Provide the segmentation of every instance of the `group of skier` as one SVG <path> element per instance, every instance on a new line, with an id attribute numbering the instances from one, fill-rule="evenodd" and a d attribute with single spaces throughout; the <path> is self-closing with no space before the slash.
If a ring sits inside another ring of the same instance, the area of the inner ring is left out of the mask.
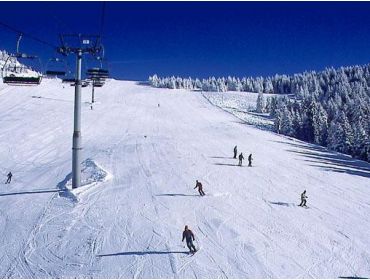
<path id="1" fill-rule="evenodd" d="M 238 165 L 241 166 L 242 166 L 242 162 L 244 159 L 243 153 L 240 153 L 238 157 L 239 161 Z M 248 157 L 248 167 L 252 167 L 252 163 L 253 157 L 252 159 L 252 155 L 251 153 Z M 234 149 L 234 157 L 232 158 L 236 159 L 237 157 L 237 146 L 235 146 Z"/>
<path id="2" fill-rule="evenodd" d="M 194 254 L 197 250 L 193 243 L 194 240 L 195 242 L 195 237 L 193 233 L 189 228 L 186 224 L 183 233 L 182 242 L 186 241 L 187 246 L 190 251 L 191 254 Z M 304 190 L 304 191 L 301 195 L 301 203 L 298 205 L 302 207 L 307 207 L 306 204 L 308 196 L 306 196 L 306 190 Z M 202 185 L 197 179 L 196 182 L 196 188 L 198 187 L 199 192 L 201 196 L 205 195 L 202 189 Z"/>
<path id="3" fill-rule="evenodd" d="M 185 239 L 188 248 L 190 251 L 190 253 L 194 254 L 197 250 L 193 243 L 194 240 L 195 242 L 195 237 L 193 233 L 186 224 L 183 233 L 182 243 Z M 203 186 L 201 182 L 197 180 L 196 179 L 196 184 L 194 188 L 194 189 L 198 188 L 198 193 L 199 191 L 200 196 L 204 196 L 205 194 L 203 190 Z M 301 202 L 298 206 L 306 207 L 306 199 L 308 198 L 306 195 L 306 190 L 304 190 L 304 191 L 301 195 Z M 12 179 L 13 174 L 10 171 L 7 175 L 7 179 L 5 183 L 6 184 L 10 184 Z M 243 165 L 242 164 L 242 161 L 244 158 L 242 153 L 240 153 L 239 158 L 239 166 Z M 248 158 L 249 164 L 248 166 L 252 166 L 252 154 L 250 154 Z M 235 146 L 234 149 L 234 157 L 236 160 L 237 152 L 237 146 Z"/>
<path id="4" fill-rule="evenodd" d="M 201 182 L 197 180 L 196 179 L 196 184 L 194 188 L 194 189 L 198 188 L 198 193 L 199 191 L 200 196 L 204 196 L 205 194 L 203 190 L 203 187 Z M 244 158 L 243 154 L 241 153 L 240 152 L 239 159 L 239 166 L 242 166 L 242 161 Z M 250 167 L 252 166 L 252 162 L 253 158 L 251 153 L 248 158 L 249 163 L 248 166 Z M 234 149 L 234 157 L 236 160 L 237 152 L 237 146 L 235 146 Z"/>
<path id="5" fill-rule="evenodd" d="M 309 197 L 306 196 L 306 190 L 304 190 L 304 191 L 301 195 L 301 202 L 298 206 L 307 207 L 306 204 L 307 201 L 305 200 Z M 243 153 L 240 153 L 238 157 L 239 161 L 239 166 L 242 166 L 242 162 L 244 158 Z M 252 166 L 252 162 L 253 158 L 251 153 L 248 157 L 248 162 L 249 162 L 248 166 L 250 167 Z M 237 155 L 237 146 L 235 146 L 234 149 L 234 157 L 232 158 L 236 159 Z"/>

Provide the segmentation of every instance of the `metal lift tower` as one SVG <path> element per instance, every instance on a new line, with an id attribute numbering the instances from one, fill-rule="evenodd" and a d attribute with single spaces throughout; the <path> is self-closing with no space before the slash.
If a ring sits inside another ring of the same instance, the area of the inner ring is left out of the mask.
<path id="1" fill-rule="evenodd" d="M 67 34 L 60 35 L 61 45 L 58 49 L 58 52 L 66 56 L 72 53 L 76 55 L 76 75 L 74 83 L 75 87 L 74 116 L 73 146 L 72 147 L 72 188 L 77 188 L 81 186 L 81 152 L 82 148 L 81 131 L 81 87 L 82 89 L 81 70 L 82 58 L 84 54 L 97 55 L 102 51 L 101 42 L 101 37 L 97 35 Z"/>

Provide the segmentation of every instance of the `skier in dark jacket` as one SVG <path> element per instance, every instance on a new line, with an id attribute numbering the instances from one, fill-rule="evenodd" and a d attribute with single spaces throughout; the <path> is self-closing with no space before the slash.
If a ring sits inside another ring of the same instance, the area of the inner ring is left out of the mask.
<path id="1" fill-rule="evenodd" d="M 244 158 L 243 154 L 241 152 L 238 158 L 239 158 L 239 164 L 237 165 L 242 166 L 242 161 Z"/>
<path id="2" fill-rule="evenodd" d="M 252 166 L 252 162 L 253 158 L 252 159 L 252 155 L 251 153 L 248 157 L 248 162 L 249 162 L 248 166 L 251 167 Z"/>
<path id="3" fill-rule="evenodd" d="M 234 157 L 232 158 L 236 159 L 237 155 L 237 146 L 235 146 L 234 149 Z"/>
<path id="4" fill-rule="evenodd" d="M 201 182 L 200 183 L 197 179 L 196 181 L 196 185 L 194 189 L 198 188 L 199 194 L 202 196 L 206 195 L 205 194 L 203 190 Z"/>
<path id="5" fill-rule="evenodd" d="M 6 184 L 10 183 L 13 175 L 12 174 L 10 171 L 7 175 L 7 181 L 4 183 Z"/>
<path id="6" fill-rule="evenodd" d="M 306 206 L 306 198 L 308 198 L 308 196 L 306 196 L 306 190 L 304 190 L 304 191 L 301 195 L 301 202 L 299 206 Z"/>
<path id="7" fill-rule="evenodd" d="M 194 240 L 195 242 L 195 238 L 193 232 L 189 229 L 187 225 L 186 224 L 184 231 L 183 230 L 183 235 L 182 242 L 186 239 L 187 246 L 189 249 L 191 253 L 195 253 L 197 251 L 193 243 Z"/>

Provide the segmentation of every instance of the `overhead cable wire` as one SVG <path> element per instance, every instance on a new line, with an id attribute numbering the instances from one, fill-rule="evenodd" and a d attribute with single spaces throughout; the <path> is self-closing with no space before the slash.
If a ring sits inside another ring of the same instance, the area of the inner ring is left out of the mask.
<path id="1" fill-rule="evenodd" d="M 10 30 L 18 34 L 22 34 L 22 36 L 27 37 L 42 44 L 46 45 L 55 49 L 58 47 L 54 45 L 41 39 L 37 38 L 37 37 L 22 31 L 15 28 L 5 23 L 0 21 L 0 25 L 1 25 Z"/>

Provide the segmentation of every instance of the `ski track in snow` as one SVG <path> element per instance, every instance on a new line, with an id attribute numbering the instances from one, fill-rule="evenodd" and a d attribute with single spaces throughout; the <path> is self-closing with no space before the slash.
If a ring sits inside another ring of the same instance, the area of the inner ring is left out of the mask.
<path id="1" fill-rule="evenodd" d="M 370 195 L 369 183 L 370 164 L 351 161 L 348 157 L 243 124 L 236 118 L 212 105 L 199 93 L 180 90 L 156 89 L 130 82 L 109 80 L 103 88 L 96 89 L 97 103 L 92 111 L 88 103 L 90 96 L 89 88 L 83 90 L 82 125 L 83 159 L 91 159 L 113 176 L 109 179 L 71 192 L 58 187 L 70 172 L 73 105 L 73 89 L 53 80 L 45 80 L 40 87 L 1 87 L 0 102 L 3 109 L 0 115 L 0 172 L 5 175 L 10 169 L 14 175 L 12 184 L 0 186 L 0 278 L 304 278 L 369 277 L 370 273 L 370 239 L 368 235 L 370 205 L 367 199 Z M 194 256 L 190 256 L 181 235 L 185 224 L 189 225 L 196 235 L 196 246 L 202 248 Z M 253 167 L 238 167 L 231 157 L 234 144 L 246 155 L 253 153 Z M 308 209 L 298 207 L 300 194 L 305 188 L 308 193 Z M 202 182 L 206 196 L 200 197 L 194 188 L 196 178 Z M 340 160 L 342 173 L 329 171 Z"/>

